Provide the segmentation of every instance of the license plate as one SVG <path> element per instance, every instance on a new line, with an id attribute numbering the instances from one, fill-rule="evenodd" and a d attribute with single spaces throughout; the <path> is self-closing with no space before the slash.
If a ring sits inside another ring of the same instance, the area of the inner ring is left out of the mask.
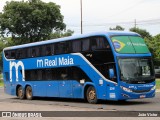
<path id="1" fill-rule="evenodd" d="M 145 95 L 140 95 L 140 98 L 145 98 L 147 96 Z"/>

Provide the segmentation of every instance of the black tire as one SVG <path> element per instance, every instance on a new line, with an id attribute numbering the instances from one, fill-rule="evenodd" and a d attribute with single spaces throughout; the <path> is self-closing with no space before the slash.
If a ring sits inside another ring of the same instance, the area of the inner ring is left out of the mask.
<path id="1" fill-rule="evenodd" d="M 98 101 L 96 91 L 94 87 L 92 86 L 90 86 L 87 90 L 86 97 L 88 102 L 92 104 L 96 104 Z"/>
<path id="2" fill-rule="evenodd" d="M 31 86 L 27 86 L 26 89 L 26 97 L 28 100 L 32 100 L 33 99 L 33 95 Z"/>
<path id="3" fill-rule="evenodd" d="M 22 87 L 23 86 L 19 86 L 17 90 L 17 97 L 22 100 L 23 99 L 25 99 L 25 93 Z"/>

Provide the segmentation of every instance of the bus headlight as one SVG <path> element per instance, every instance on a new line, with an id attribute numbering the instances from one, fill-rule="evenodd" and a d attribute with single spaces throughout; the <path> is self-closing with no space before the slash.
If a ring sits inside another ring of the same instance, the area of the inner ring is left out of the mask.
<path id="1" fill-rule="evenodd" d="M 132 92 L 132 90 L 128 88 L 121 86 L 122 89 L 127 92 Z"/>
<path id="2" fill-rule="evenodd" d="M 154 86 L 150 89 L 153 90 L 157 89 L 156 88 L 156 86 Z"/>

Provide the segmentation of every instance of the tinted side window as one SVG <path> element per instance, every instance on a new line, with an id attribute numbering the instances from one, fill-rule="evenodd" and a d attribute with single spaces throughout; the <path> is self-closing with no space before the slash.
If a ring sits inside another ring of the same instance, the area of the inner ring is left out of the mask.
<path id="1" fill-rule="evenodd" d="M 37 78 L 37 80 L 42 80 L 43 76 L 43 71 L 41 70 L 37 70 L 37 75 L 38 73 Z"/>
<path id="2" fill-rule="evenodd" d="M 87 81 L 90 80 L 89 78 L 84 71 L 77 67 L 72 67 L 72 79 L 77 80 L 82 80 L 83 79 Z"/>
<path id="3" fill-rule="evenodd" d="M 6 51 L 4 53 L 6 58 L 9 59 L 21 59 L 26 57 L 26 49 L 25 48 L 23 49 L 12 50 Z"/>
<path id="4" fill-rule="evenodd" d="M 46 78 L 45 76 L 45 80 L 53 80 L 53 68 L 52 70 L 50 69 L 46 69 L 45 74 Z"/>
<path id="5" fill-rule="evenodd" d="M 54 55 L 55 53 L 54 46 L 55 48 L 54 44 L 49 45 L 51 46 L 51 55 Z"/>
<path id="6" fill-rule="evenodd" d="M 32 71 L 28 70 L 25 70 L 25 80 L 27 81 L 31 80 L 30 77 L 30 72 Z"/>
<path id="7" fill-rule="evenodd" d="M 109 49 L 110 47 L 110 46 L 107 40 L 103 37 L 94 37 L 92 38 L 91 39 L 91 50 L 102 49 Z"/>
<path id="8" fill-rule="evenodd" d="M 11 54 L 11 59 L 15 59 L 16 56 L 15 51 L 14 49 L 12 52 L 11 50 L 10 56 Z"/>
<path id="9" fill-rule="evenodd" d="M 87 81 L 90 80 L 89 78 L 80 68 L 76 67 L 68 67 L 64 68 L 59 68 L 43 69 L 27 70 L 25 70 L 25 75 L 26 81 L 45 80 L 78 80 L 78 81 L 83 79 Z"/>
<path id="10" fill-rule="evenodd" d="M 11 57 L 10 53 L 12 52 L 10 51 L 4 51 L 4 56 L 8 59 L 12 58 Z"/>
<path id="11" fill-rule="evenodd" d="M 55 47 L 55 53 L 57 54 L 61 54 L 65 53 L 66 46 L 64 45 L 66 45 L 65 42 L 59 42 L 61 43 L 57 43 Z"/>
<path id="12" fill-rule="evenodd" d="M 37 72 L 37 70 L 31 70 L 30 75 L 30 79 L 33 80 L 37 80 L 37 75 L 38 77 Z"/>
<path id="13" fill-rule="evenodd" d="M 46 50 L 45 53 L 46 51 L 46 56 L 48 56 L 52 55 L 52 53 L 51 46 L 49 45 L 46 46 Z"/>
<path id="14" fill-rule="evenodd" d="M 37 51 L 38 54 L 36 55 L 41 56 L 42 56 L 42 46 L 38 46 L 37 49 L 38 52 L 39 50 L 39 54 Z"/>
<path id="15" fill-rule="evenodd" d="M 25 49 L 22 49 L 22 58 L 27 58 L 27 48 L 23 48 Z"/>
<path id="16" fill-rule="evenodd" d="M 39 56 L 45 56 L 46 54 L 46 46 L 44 45 L 45 46 L 40 46 L 39 50 L 40 49 L 41 49 L 41 53 L 40 51 L 41 55 Z"/>
<path id="17" fill-rule="evenodd" d="M 20 59 L 22 55 L 22 51 L 20 50 L 16 50 L 16 59 Z"/>
<path id="18" fill-rule="evenodd" d="M 35 47 L 31 49 L 31 57 L 36 57 L 36 48 Z"/>
<path id="19" fill-rule="evenodd" d="M 30 57 L 32 57 L 31 51 L 32 53 L 31 48 L 27 48 L 27 55 L 28 59 Z"/>
<path id="20" fill-rule="evenodd" d="M 35 49 L 36 57 L 40 56 L 40 51 L 41 53 L 39 46 L 35 47 Z"/>
<path id="21" fill-rule="evenodd" d="M 72 41 L 72 52 L 80 52 L 81 50 L 81 41 L 79 40 L 75 40 L 77 41 Z"/>
<path id="22" fill-rule="evenodd" d="M 82 51 L 89 51 L 90 49 L 90 40 L 89 39 L 85 39 L 83 40 L 82 41 Z"/>

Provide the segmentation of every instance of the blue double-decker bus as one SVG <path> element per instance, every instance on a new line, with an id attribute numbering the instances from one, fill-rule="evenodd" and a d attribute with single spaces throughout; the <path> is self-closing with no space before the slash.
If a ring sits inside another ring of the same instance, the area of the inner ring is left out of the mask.
<path id="1" fill-rule="evenodd" d="M 38 42 L 21 45 L 5 48 L 3 51 L 3 69 L 4 85 L 4 89 L 7 94 L 14 95 L 21 99 L 26 99 L 30 100 L 36 97 L 50 97 L 71 98 L 86 99 L 90 103 L 96 103 L 100 100 L 115 100 L 113 101 L 122 100 L 134 99 L 147 98 L 151 98 L 155 96 L 155 79 L 153 65 L 151 55 L 144 41 L 139 34 L 132 32 L 99 32 L 101 33 L 83 34 L 85 35 L 74 36 L 56 39 Z"/>

